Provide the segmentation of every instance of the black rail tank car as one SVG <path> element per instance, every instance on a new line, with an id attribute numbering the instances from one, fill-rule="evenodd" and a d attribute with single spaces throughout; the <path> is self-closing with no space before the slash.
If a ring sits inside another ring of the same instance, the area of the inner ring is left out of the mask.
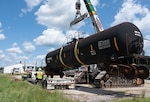
<path id="1" fill-rule="evenodd" d="M 140 55 L 142 53 L 143 49 L 143 39 L 142 35 L 140 31 L 134 24 L 127 22 L 125 22 L 98 33 L 82 39 L 78 39 L 74 41 L 69 44 L 62 47 L 54 51 L 48 53 L 46 57 L 46 65 L 45 70 L 48 75 L 49 72 L 49 74 L 61 73 L 64 67 L 77 67 L 82 65 L 86 65 L 102 63 L 106 63 L 107 66 L 110 66 L 112 64 L 123 64 L 123 67 L 127 65 L 127 67 L 126 68 L 121 68 L 124 70 L 121 72 L 130 74 L 129 71 L 125 71 L 128 66 L 128 65 L 132 64 L 132 61 L 125 60 L 119 61 L 118 58 L 123 58 L 136 54 Z M 137 67 L 131 68 L 132 69 L 137 69 Z M 106 69 L 109 71 L 110 68 Z M 144 69 L 144 71 L 147 71 L 145 68 Z M 147 77 L 146 75 L 144 78 Z M 136 73 L 138 72 L 137 70 Z"/>

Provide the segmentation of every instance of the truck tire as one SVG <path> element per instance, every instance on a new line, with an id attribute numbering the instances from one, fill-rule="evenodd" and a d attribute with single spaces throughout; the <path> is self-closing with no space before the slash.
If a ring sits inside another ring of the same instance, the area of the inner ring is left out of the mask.
<path id="1" fill-rule="evenodd" d="M 42 82 L 42 86 L 43 88 L 47 88 L 47 80 L 43 80 Z"/>

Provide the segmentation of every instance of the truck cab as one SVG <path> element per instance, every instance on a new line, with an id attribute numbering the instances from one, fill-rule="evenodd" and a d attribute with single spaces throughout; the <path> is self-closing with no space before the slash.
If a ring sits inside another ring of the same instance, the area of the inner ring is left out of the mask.
<path id="1" fill-rule="evenodd" d="M 12 75 L 20 74 L 21 73 L 20 68 L 13 68 L 12 71 Z"/>

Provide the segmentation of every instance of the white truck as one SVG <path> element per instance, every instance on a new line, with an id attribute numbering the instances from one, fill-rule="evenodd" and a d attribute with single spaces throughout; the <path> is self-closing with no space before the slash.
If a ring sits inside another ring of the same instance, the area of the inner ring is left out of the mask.
<path id="1" fill-rule="evenodd" d="M 21 74 L 21 72 L 20 68 L 13 68 L 12 71 L 12 75 L 17 75 Z"/>
<path id="2" fill-rule="evenodd" d="M 75 84 L 75 81 L 73 77 L 65 77 L 65 76 L 62 78 L 61 78 L 58 76 L 54 76 L 54 78 L 46 77 L 48 78 L 43 79 L 43 80 L 42 84 L 43 88 L 50 89 L 70 89 L 74 88 Z"/>

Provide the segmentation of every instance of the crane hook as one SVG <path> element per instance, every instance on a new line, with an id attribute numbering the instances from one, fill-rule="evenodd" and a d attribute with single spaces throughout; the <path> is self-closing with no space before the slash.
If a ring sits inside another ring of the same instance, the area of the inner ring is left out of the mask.
<path id="1" fill-rule="evenodd" d="M 78 15 L 81 16 L 81 14 L 80 10 L 81 6 L 80 0 L 77 0 L 75 4 L 76 9 L 77 11 L 76 10 L 76 14 L 75 18 L 77 18 Z"/>

